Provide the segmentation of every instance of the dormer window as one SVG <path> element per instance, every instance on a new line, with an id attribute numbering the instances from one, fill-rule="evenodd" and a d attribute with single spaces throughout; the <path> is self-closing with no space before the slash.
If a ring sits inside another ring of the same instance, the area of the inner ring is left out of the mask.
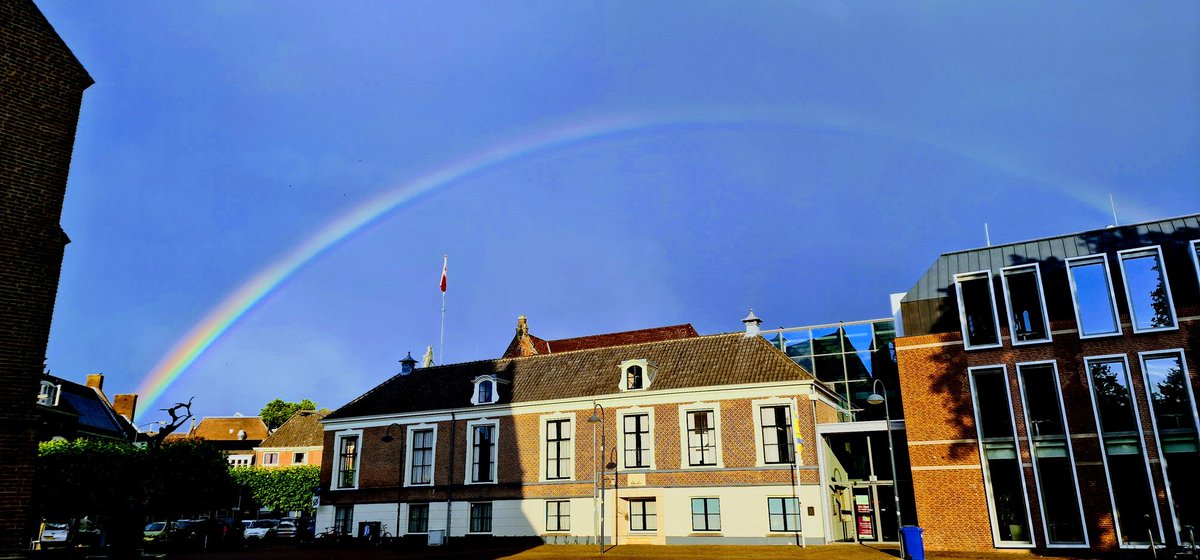
<path id="1" fill-rule="evenodd" d="M 49 406 L 57 406 L 59 400 L 60 386 L 48 381 L 41 381 L 37 402 L 42 405 Z"/>
<path id="2" fill-rule="evenodd" d="M 619 366 L 621 373 L 621 380 L 619 385 L 620 391 L 632 391 L 643 390 L 647 388 L 652 384 L 656 370 L 656 366 L 647 360 L 643 359 L 633 359 L 622 362 Z"/>
<path id="3" fill-rule="evenodd" d="M 498 401 L 498 393 L 496 385 L 496 379 L 492 376 L 489 375 L 485 376 L 481 376 L 475 379 L 473 396 L 471 401 L 473 405 L 493 404 Z"/>

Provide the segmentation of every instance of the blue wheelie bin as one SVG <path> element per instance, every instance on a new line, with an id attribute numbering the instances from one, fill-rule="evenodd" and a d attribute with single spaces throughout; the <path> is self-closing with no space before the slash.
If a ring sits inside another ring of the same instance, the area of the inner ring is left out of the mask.
<path id="1" fill-rule="evenodd" d="M 901 528 L 902 544 L 901 556 L 905 559 L 918 560 L 925 560 L 925 555 L 923 543 L 923 528 L 916 526 L 905 526 Z"/>

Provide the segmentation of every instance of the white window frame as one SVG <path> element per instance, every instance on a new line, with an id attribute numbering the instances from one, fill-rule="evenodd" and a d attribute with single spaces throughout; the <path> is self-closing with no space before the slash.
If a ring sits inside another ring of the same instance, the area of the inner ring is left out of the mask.
<path id="1" fill-rule="evenodd" d="M 681 460 L 680 469 L 724 469 L 723 462 L 721 408 L 719 402 L 710 403 L 702 402 L 682 405 L 678 407 L 679 420 Z M 714 424 L 713 434 L 714 440 L 713 446 L 716 457 L 715 465 L 690 465 L 687 421 L 688 412 L 698 412 L 700 411 L 712 411 Z"/>
<path id="2" fill-rule="evenodd" d="M 336 431 L 334 440 L 333 475 L 330 486 L 333 491 L 357 490 L 359 486 L 360 475 L 363 467 L 364 447 L 365 440 L 362 429 Z M 341 453 L 343 440 L 349 437 L 358 437 L 355 460 L 354 481 L 351 486 L 339 487 L 338 483 L 341 477 L 342 468 Z"/>
<path id="3" fill-rule="evenodd" d="M 1051 342 L 1053 338 L 1046 303 L 1045 293 L 1041 279 L 1040 265 L 1035 262 L 1001 268 L 1001 276 L 1006 308 L 1006 318 L 1009 328 L 1009 336 L 1011 343 L 1015 346 L 1038 344 Z M 1008 281 L 1009 273 L 1021 273 L 1022 270 L 1032 268 L 1035 278 L 1041 307 L 1042 317 L 1045 326 L 1046 338 L 1027 341 L 1018 340 L 1016 333 L 1016 327 L 1013 323 L 1013 308 Z"/>
<path id="4" fill-rule="evenodd" d="M 404 474 L 403 478 L 405 487 L 432 487 L 436 482 L 436 476 L 437 470 L 436 465 L 438 434 L 438 424 L 424 423 L 406 426 L 406 436 Z M 433 445 L 431 450 L 430 479 L 430 483 L 415 483 L 412 479 L 412 462 L 414 454 L 414 436 L 416 431 L 424 431 L 427 430 L 432 430 Z"/>
<path id="5" fill-rule="evenodd" d="M 618 444 L 618 465 L 621 470 L 639 471 L 656 470 L 656 452 L 655 437 L 656 433 L 655 412 L 654 407 L 645 407 L 635 406 L 630 408 L 620 409 L 617 414 L 618 432 L 620 440 Z M 626 453 L 625 444 L 624 417 L 636 415 L 648 415 L 648 450 L 650 461 L 648 467 L 635 467 L 627 466 L 625 462 Z"/>
<path id="6" fill-rule="evenodd" d="M 1071 294 L 1071 299 L 1076 320 L 1077 334 L 1080 339 L 1086 339 L 1119 336 L 1123 333 L 1122 321 L 1116 302 L 1115 292 L 1112 281 L 1111 272 L 1107 257 L 1104 253 L 1094 254 L 1067 258 L 1065 263 Z M 1116 328 L 1115 332 L 1086 335 L 1080 314 L 1077 289 L 1072 272 L 1072 267 L 1078 263 L 1083 264 L 1090 264 L 1086 261 L 1097 261 L 1104 267 L 1110 306 L 1112 310 Z"/>
<path id="7" fill-rule="evenodd" d="M 1042 360 L 1040 361 L 1019 362 L 1015 365 L 1022 402 L 1022 414 L 1026 431 L 1026 438 L 1033 470 L 1039 505 L 1043 509 L 1041 519 L 1046 548 L 1090 548 L 1087 520 L 1083 508 L 1076 461 L 1073 451 L 1073 442 L 1065 411 L 1065 404 L 1062 393 L 1061 380 L 1057 366 L 1056 360 Z M 1060 419 L 1062 423 L 1071 473 L 1075 487 L 1077 511 L 1080 519 L 1083 544 L 1055 544 L 1050 542 L 1048 522 L 1044 513 L 1044 505 L 1042 487 L 1033 437 L 1034 432 L 1030 421 L 1027 404 L 1029 400 L 1026 391 L 1022 367 L 1034 367 L 1046 365 L 1051 366 L 1055 390 L 1059 405 Z"/>
<path id="8" fill-rule="evenodd" d="M 576 455 L 577 448 L 576 429 L 577 419 L 576 415 L 568 413 L 553 413 L 539 416 L 539 482 L 563 482 L 576 480 Z M 568 434 L 570 438 L 570 464 L 568 468 L 569 476 L 565 478 L 559 478 L 551 479 L 547 478 L 546 464 L 548 459 L 547 453 L 548 437 L 548 422 L 559 420 L 569 420 Z"/>
<path id="9" fill-rule="evenodd" d="M 1159 534 L 1164 535 L 1157 499 L 1157 488 L 1150 467 L 1137 395 L 1132 383 L 1132 372 L 1129 367 L 1127 354 L 1108 354 L 1110 355 L 1087 356 L 1083 358 L 1083 373 L 1086 381 L 1089 398 L 1092 407 L 1098 441 L 1106 478 L 1106 490 L 1109 496 L 1113 514 L 1113 527 L 1116 534 L 1119 548 L 1126 549 L 1148 548 L 1148 544 L 1137 540 L 1130 544 L 1123 544 L 1123 534 L 1120 527 L 1118 510 L 1112 489 L 1114 484 L 1109 467 L 1108 455 L 1105 445 L 1102 426 L 1096 401 L 1090 367 L 1091 361 L 1111 361 L 1119 358 L 1124 364 L 1132 406 L 1135 416 L 1135 420 L 1150 494 Z"/>
<path id="10" fill-rule="evenodd" d="M 957 300 L 960 322 L 960 327 L 963 338 L 963 342 L 965 350 L 982 350 L 1003 347 L 1003 338 L 998 319 L 998 310 L 996 302 L 992 272 L 988 269 L 954 274 L 955 289 Z M 981 275 L 986 276 L 990 304 L 992 312 L 993 325 L 995 330 L 996 342 L 991 344 L 971 345 L 961 286 L 961 281 L 978 279 Z"/>
<path id="11" fill-rule="evenodd" d="M 494 404 L 499 401 L 499 393 L 498 389 L 499 385 L 494 375 L 483 375 L 474 379 L 473 384 L 472 396 L 470 401 L 472 405 L 481 405 Z M 491 400 L 486 402 L 479 401 L 479 386 L 484 382 L 490 382 L 492 387 L 491 394 Z"/>
<path id="12" fill-rule="evenodd" d="M 647 390 L 652 384 L 657 369 L 656 364 L 646 359 L 630 359 L 622 361 L 618 366 L 619 372 L 618 388 L 620 392 L 639 392 Z M 632 366 L 639 366 L 642 370 L 642 387 L 635 389 L 631 389 L 627 387 L 626 370 Z"/>
<path id="13" fill-rule="evenodd" d="M 498 485 L 498 453 L 500 438 L 500 424 L 499 419 L 492 419 L 483 418 L 476 420 L 468 421 L 466 428 L 465 462 L 464 485 Z M 474 448 L 474 439 L 475 427 L 493 426 L 493 433 L 491 467 L 491 481 L 475 482 L 471 480 Z"/>
<path id="14" fill-rule="evenodd" d="M 299 452 L 292 452 L 292 465 L 302 465 L 307 464 L 308 460 L 308 451 L 301 451 Z M 297 461 L 297 455 L 301 456 L 301 460 Z"/>
<path id="15" fill-rule="evenodd" d="M 263 452 L 263 466 L 278 466 L 280 462 L 279 452 L 271 451 L 273 452 Z M 272 456 L 275 460 L 269 460 Z"/>
<path id="16" fill-rule="evenodd" d="M 1030 503 L 1026 481 L 1019 436 L 1016 425 L 1010 382 L 1007 371 L 1007 366 L 1002 364 L 967 367 L 973 414 L 973 421 L 976 430 L 979 459 L 984 482 L 994 548 L 1029 549 L 1037 546 L 1032 519 Z M 1026 526 L 1029 530 L 1029 543 L 1000 541 L 999 522 L 994 504 L 995 500 L 983 440 L 977 389 L 975 373 L 979 371 L 992 371 L 1000 369 L 1005 385 L 1005 395 L 1009 413 L 1017 464 L 1025 506 L 1026 518 Z"/>
<path id="17" fill-rule="evenodd" d="M 1194 427 L 1197 431 L 1197 437 L 1200 437 L 1200 416 L 1196 409 L 1197 402 L 1192 387 L 1190 373 L 1187 366 L 1186 357 L 1182 348 L 1138 352 L 1139 366 L 1142 372 L 1143 385 L 1146 389 L 1146 400 L 1149 407 L 1157 453 L 1162 471 L 1164 484 L 1176 540 L 1181 533 L 1181 529 L 1176 510 L 1170 482 L 1167 476 L 1167 459 L 1162 447 L 1162 443 L 1154 409 L 1153 399 L 1150 393 L 1150 380 L 1146 370 L 1145 363 L 1147 357 L 1154 358 L 1173 354 L 1179 356 L 1184 379 L 1189 381 L 1184 383 L 1192 405 Z"/>
<path id="18" fill-rule="evenodd" d="M 750 405 L 754 419 L 756 463 L 756 467 L 784 468 L 791 469 L 800 464 L 800 458 L 795 448 L 794 435 L 798 419 L 798 406 L 794 398 L 774 397 L 772 398 L 753 400 Z M 789 436 L 789 443 L 792 447 L 794 461 L 790 463 L 765 463 L 764 453 L 763 430 L 760 408 L 778 405 L 788 405 L 791 410 L 792 432 Z"/>
<path id="19" fill-rule="evenodd" d="M 1196 251 L 1200 251 L 1200 239 L 1189 241 L 1189 253 L 1195 268 L 1198 286 L 1196 287 L 1200 288 L 1200 255 L 1198 255 Z"/>
<path id="20" fill-rule="evenodd" d="M 42 380 L 39 385 L 39 389 L 37 402 L 41 405 L 55 407 L 59 405 L 61 393 L 61 384 L 57 384 L 50 381 Z M 47 400 L 52 400 L 52 402 L 44 402 L 40 395 L 47 395 Z"/>
<path id="21" fill-rule="evenodd" d="M 1117 256 L 1122 278 L 1123 285 L 1130 318 L 1130 323 L 1134 333 L 1155 332 L 1162 332 L 1175 330 L 1179 328 L 1178 316 L 1175 310 L 1172 293 L 1165 260 L 1159 245 L 1135 248 L 1118 251 Z M 1127 255 L 1136 257 L 1143 253 L 1148 255 L 1152 253 L 1157 256 L 1160 267 L 1159 273 L 1162 277 L 1166 294 L 1167 304 L 1171 315 L 1172 325 L 1168 327 L 1155 327 L 1143 329 L 1138 328 L 1130 286 L 1125 268 L 1125 260 Z"/>

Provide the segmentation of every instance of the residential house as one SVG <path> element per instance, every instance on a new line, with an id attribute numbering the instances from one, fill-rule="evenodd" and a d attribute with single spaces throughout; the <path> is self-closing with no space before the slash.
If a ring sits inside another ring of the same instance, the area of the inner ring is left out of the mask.
<path id="1" fill-rule="evenodd" d="M 231 466 L 249 466 L 254 464 L 255 450 L 268 437 L 268 429 L 260 417 L 255 416 L 251 417 L 236 415 L 232 416 L 222 416 L 204 417 L 185 434 L 173 434 L 168 438 L 196 438 L 210 442 L 224 453 Z"/>
<path id="2" fill-rule="evenodd" d="M 1079 553 L 1187 542 L 1200 526 L 1200 486 L 1195 475 L 1200 466 L 1200 419 L 1197 415 L 1197 354 L 1200 348 L 1200 214 L 943 254 L 901 299 L 902 331 L 896 343 L 918 517 L 929 549 L 978 550 L 1021 548 Z"/>
<path id="3" fill-rule="evenodd" d="M 254 448 L 254 464 L 265 467 L 281 467 L 301 465 L 321 465 L 324 434 L 321 420 L 331 412 L 327 410 L 300 410 L 266 438 L 259 446 Z"/>
<path id="4" fill-rule="evenodd" d="M 131 421 L 136 410 L 137 394 L 115 395 L 115 404 L 111 403 L 103 391 L 104 376 L 100 374 L 88 374 L 85 386 L 50 374 L 44 372 L 37 397 L 38 411 L 38 441 L 84 438 L 129 442 L 136 438 L 137 433 Z"/>
<path id="5" fill-rule="evenodd" d="M 540 537 L 549 542 L 580 542 L 637 543 L 823 543 L 825 510 L 816 446 L 811 445 L 817 423 L 836 421 L 840 408 L 838 396 L 759 335 L 757 318 L 750 316 L 746 332 L 700 336 L 689 325 L 573 339 L 573 345 L 533 338 L 523 317 L 505 358 L 414 369 L 407 363 L 402 371 L 326 417 L 321 492 L 316 525 L 356 534 L 371 524 L 396 535 L 447 534 L 451 536 Z"/>

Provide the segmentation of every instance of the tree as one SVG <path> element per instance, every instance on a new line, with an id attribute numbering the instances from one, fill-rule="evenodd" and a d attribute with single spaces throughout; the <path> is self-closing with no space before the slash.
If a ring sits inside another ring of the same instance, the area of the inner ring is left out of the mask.
<path id="1" fill-rule="evenodd" d="M 316 410 L 317 404 L 307 398 L 298 403 L 282 401 L 284 400 L 277 398 L 266 404 L 260 412 L 260 416 L 262 420 L 270 430 L 276 429 L 293 416 L 297 411 L 304 410 Z"/>
<path id="2" fill-rule="evenodd" d="M 232 476 L 237 483 L 248 488 L 254 501 L 262 506 L 278 512 L 312 510 L 313 489 L 319 484 L 320 467 L 315 465 L 304 465 L 281 468 L 239 467 L 232 469 Z"/>

